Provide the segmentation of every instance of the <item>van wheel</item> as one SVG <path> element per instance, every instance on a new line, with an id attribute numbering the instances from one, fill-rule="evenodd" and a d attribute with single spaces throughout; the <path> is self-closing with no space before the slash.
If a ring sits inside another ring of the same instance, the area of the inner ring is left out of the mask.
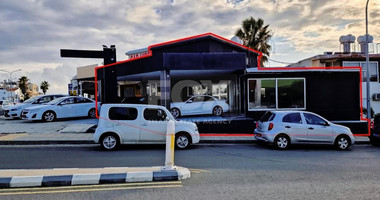
<path id="1" fill-rule="evenodd" d="M 277 149 L 279 149 L 283 150 L 288 148 L 290 144 L 290 138 L 288 136 L 284 135 L 280 135 L 276 137 L 274 141 L 274 144 Z"/>
<path id="2" fill-rule="evenodd" d="M 185 149 L 189 147 L 191 143 L 191 139 L 189 135 L 184 133 L 179 133 L 178 135 L 176 134 L 175 140 L 175 144 L 177 149 Z"/>
<path id="3" fill-rule="evenodd" d="M 94 108 L 93 108 L 89 110 L 88 115 L 89 118 L 95 118 L 96 117 L 96 113 Z"/>
<path id="4" fill-rule="evenodd" d="M 340 150 L 344 150 L 348 149 L 350 145 L 350 141 L 347 136 L 340 136 L 336 139 L 335 144 L 335 146 Z"/>
<path id="5" fill-rule="evenodd" d="M 43 114 L 42 119 L 43 121 L 47 122 L 51 122 L 55 120 L 56 118 L 56 116 L 54 112 L 50 111 L 47 111 Z"/>
<path id="6" fill-rule="evenodd" d="M 103 149 L 106 150 L 114 150 L 118 148 L 120 143 L 118 137 L 117 138 L 116 134 L 110 133 L 108 134 L 106 134 L 101 138 L 100 143 Z"/>

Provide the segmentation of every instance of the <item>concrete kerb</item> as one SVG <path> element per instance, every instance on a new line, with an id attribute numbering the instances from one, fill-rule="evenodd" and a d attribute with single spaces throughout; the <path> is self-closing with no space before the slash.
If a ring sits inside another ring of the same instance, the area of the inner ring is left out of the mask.
<path id="1" fill-rule="evenodd" d="M 64 186 L 85 185 L 106 184 L 127 183 L 165 181 L 175 181 L 187 179 L 191 176 L 190 172 L 187 168 L 175 166 L 172 170 L 163 170 L 163 167 L 150 167 L 128 168 L 96 168 L 84 169 L 86 168 L 78 169 L 40 169 L 34 170 L 30 169 L 18 170 L 0 170 L 0 188 L 38 187 Z"/>

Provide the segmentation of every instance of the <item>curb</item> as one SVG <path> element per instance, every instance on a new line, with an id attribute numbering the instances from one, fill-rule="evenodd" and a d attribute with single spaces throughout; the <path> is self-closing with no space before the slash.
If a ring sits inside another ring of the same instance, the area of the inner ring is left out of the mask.
<path id="1" fill-rule="evenodd" d="M 39 176 L 22 176 L 4 177 L 0 177 L 0 188 L 9 188 L 32 187 L 41 187 L 64 186 L 85 185 L 108 184 L 124 183 L 145 182 L 170 181 L 175 181 L 182 180 L 190 178 L 190 171 L 186 168 L 180 167 L 176 167 L 172 170 L 150 171 L 137 171 L 121 173 L 99 173 L 79 174 L 61 175 Z"/>

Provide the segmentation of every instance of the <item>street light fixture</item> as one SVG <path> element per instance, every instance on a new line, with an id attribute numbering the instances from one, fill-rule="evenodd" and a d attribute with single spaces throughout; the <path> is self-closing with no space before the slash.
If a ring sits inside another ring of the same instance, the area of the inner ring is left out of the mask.
<path id="1" fill-rule="evenodd" d="M 10 81 L 10 86 L 11 92 L 10 90 L 11 94 L 11 100 L 13 103 L 13 98 L 12 83 L 12 74 L 15 72 L 22 71 L 22 69 L 16 69 L 18 70 L 10 71 L 4 70 L 0 70 L 0 72 L 4 72 L 9 73 Z"/>
<path id="2" fill-rule="evenodd" d="M 366 17 L 366 54 L 366 65 L 367 69 L 366 70 L 366 76 L 367 76 L 366 80 L 366 84 L 367 108 L 367 118 L 370 119 L 372 118 L 371 111 L 370 94 L 370 84 L 369 61 L 369 47 L 368 22 L 368 6 L 369 0 L 367 0 L 366 5 L 366 13 L 365 11 Z"/>

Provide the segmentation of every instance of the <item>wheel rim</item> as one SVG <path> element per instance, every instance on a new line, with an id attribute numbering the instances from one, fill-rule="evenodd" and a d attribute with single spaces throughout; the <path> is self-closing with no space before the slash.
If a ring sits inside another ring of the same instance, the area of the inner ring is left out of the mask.
<path id="1" fill-rule="evenodd" d="M 345 138 L 340 138 L 338 141 L 338 147 L 341 149 L 346 149 L 348 147 L 349 143 L 347 139 Z"/>
<path id="2" fill-rule="evenodd" d="M 222 111 L 223 110 L 219 107 L 215 107 L 214 110 L 214 114 L 217 115 L 221 115 Z"/>
<path id="3" fill-rule="evenodd" d="M 102 145 L 103 143 L 104 148 L 108 149 L 112 149 L 115 148 L 115 147 L 117 143 L 117 141 L 115 137 L 111 136 L 106 136 L 103 140 Z"/>
<path id="4" fill-rule="evenodd" d="M 288 144 L 288 142 L 287 138 L 283 137 L 279 137 L 277 141 L 277 146 L 282 149 L 286 148 Z"/>
<path id="5" fill-rule="evenodd" d="M 179 136 L 176 141 L 177 146 L 181 148 L 185 148 L 187 147 L 189 143 L 189 139 L 185 136 Z"/>
<path id="6" fill-rule="evenodd" d="M 47 112 L 44 117 L 45 121 L 46 121 L 50 122 L 54 120 L 55 117 L 53 113 L 49 112 Z"/>
<path id="7" fill-rule="evenodd" d="M 89 114 L 91 118 L 95 118 L 95 110 L 91 109 L 93 110 L 90 110 L 90 114 Z"/>
<path id="8" fill-rule="evenodd" d="M 172 108 L 171 113 L 175 119 L 176 118 L 179 116 L 179 110 L 177 109 L 173 109 Z"/>

